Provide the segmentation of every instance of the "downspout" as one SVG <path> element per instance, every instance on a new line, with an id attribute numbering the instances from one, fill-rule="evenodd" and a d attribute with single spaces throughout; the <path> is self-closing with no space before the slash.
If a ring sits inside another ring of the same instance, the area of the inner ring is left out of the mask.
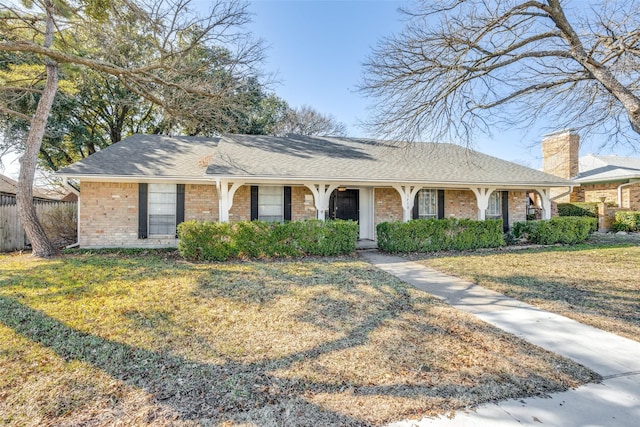
<path id="1" fill-rule="evenodd" d="M 573 191 L 574 186 L 569 186 L 569 190 L 568 191 L 555 196 L 552 198 L 550 198 L 551 201 L 556 200 L 560 198 L 571 194 Z"/>
<path id="2" fill-rule="evenodd" d="M 625 187 L 631 185 L 636 184 L 640 181 L 631 181 L 631 180 L 627 183 L 622 184 L 617 187 L 617 193 L 618 207 L 621 208 L 622 208 L 622 187 Z"/>
<path id="3" fill-rule="evenodd" d="M 67 249 L 73 248 L 79 246 L 80 228 L 80 190 L 75 187 L 68 182 L 68 178 L 64 177 L 62 183 L 63 187 L 78 197 L 77 206 L 77 237 L 76 242 L 72 244 L 65 247 Z"/>

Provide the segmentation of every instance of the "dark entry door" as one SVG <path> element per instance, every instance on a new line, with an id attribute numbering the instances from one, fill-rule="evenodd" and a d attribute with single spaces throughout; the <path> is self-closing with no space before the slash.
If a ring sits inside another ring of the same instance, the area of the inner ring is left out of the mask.
<path id="1" fill-rule="evenodd" d="M 334 190 L 330 199 L 330 218 L 335 219 L 351 220 L 358 221 L 359 219 L 359 190 L 355 189 L 347 189 L 343 191 Z"/>

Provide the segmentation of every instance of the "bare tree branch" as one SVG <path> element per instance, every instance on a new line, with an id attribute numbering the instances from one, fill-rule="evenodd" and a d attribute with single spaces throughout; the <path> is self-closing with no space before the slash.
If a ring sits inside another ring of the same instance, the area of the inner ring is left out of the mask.
<path id="1" fill-rule="evenodd" d="M 452 139 L 470 143 L 477 132 L 490 133 L 497 126 L 527 126 L 543 118 L 550 127 L 598 128 L 618 137 L 637 140 L 640 129 L 640 4 L 631 0 L 601 0 L 593 12 L 567 15 L 567 3 L 556 0 L 534 1 L 502 0 L 435 0 L 419 2 L 414 10 L 405 12 L 409 18 L 403 32 L 380 41 L 364 65 L 364 76 L 359 90 L 372 100 L 372 115 L 367 125 L 375 134 L 392 139 Z"/>

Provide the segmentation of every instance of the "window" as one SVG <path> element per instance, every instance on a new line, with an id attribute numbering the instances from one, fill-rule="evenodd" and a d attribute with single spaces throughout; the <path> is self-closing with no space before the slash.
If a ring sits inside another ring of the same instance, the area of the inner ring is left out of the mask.
<path id="1" fill-rule="evenodd" d="M 150 236 L 157 235 L 176 235 L 176 215 L 177 193 L 177 186 L 174 184 L 148 184 L 148 230 Z"/>
<path id="2" fill-rule="evenodd" d="M 491 219 L 502 219 L 502 192 L 498 191 L 495 191 L 490 194 L 489 199 L 488 207 L 486 213 L 486 218 Z"/>
<path id="3" fill-rule="evenodd" d="M 282 222 L 284 221 L 284 187 L 280 186 L 260 186 L 258 194 L 258 219 L 263 221 Z"/>
<path id="4" fill-rule="evenodd" d="M 433 189 L 423 189 L 418 192 L 417 204 L 418 202 L 418 218 L 424 219 L 425 218 L 438 218 L 438 191 Z"/>

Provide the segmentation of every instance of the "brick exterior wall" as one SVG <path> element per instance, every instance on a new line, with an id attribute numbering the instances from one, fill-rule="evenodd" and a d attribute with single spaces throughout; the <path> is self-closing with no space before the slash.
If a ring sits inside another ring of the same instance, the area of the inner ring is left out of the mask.
<path id="1" fill-rule="evenodd" d="M 471 190 L 445 190 L 445 209 L 444 214 L 446 218 L 455 218 L 478 219 L 478 214 L 477 203 L 475 195 Z"/>
<path id="2" fill-rule="evenodd" d="M 229 222 L 250 221 L 251 217 L 251 207 L 250 203 L 251 193 L 251 186 L 245 185 L 239 188 L 236 192 L 233 199 L 233 204 L 229 212 Z"/>
<path id="3" fill-rule="evenodd" d="M 79 220 L 80 228 L 79 242 L 81 247 L 125 247 L 168 246 L 175 245 L 175 239 L 138 239 L 138 183 L 103 183 L 82 181 L 80 188 L 81 195 L 80 200 L 80 216 Z"/>
<path id="4" fill-rule="evenodd" d="M 218 221 L 219 217 L 218 209 L 219 207 L 217 193 L 215 185 L 187 184 L 185 187 L 185 220 Z"/>
<path id="5" fill-rule="evenodd" d="M 615 183 L 593 184 L 585 184 L 578 187 L 572 192 L 571 202 L 601 202 L 601 197 L 606 197 L 605 202 L 618 204 L 618 188 L 621 182 L 613 182 Z M 640 210 L 640 183 L 627 186 L 621 188 L 622 203 L 620 208 L 634 210 Z"/>
<path id="6" fill-rule="evenodd" d="M 392 188 L 374 188 L 374 227 L 383 222 L 401 221 L 403 217 L 403 211 L 401 203 L 401 199 L 398 191 Z"/>
<path id="7" fill-rule="evenodd" d="M 470 190 L 445 190 L 445 218 L 474 219 L 478 218 L 477 200 L 474 193 Z M 375 188 L 375 206 L 374 211 L 375 225 L 387 221 L 401 221 L 403 214 L 400 197 L 398 193 L 395 189 L 387 188 Z M 510 225 L 516 222 L 526 221 L 526 211 L 527 193 L 524 191 L 509 191 L 509 221 Z"/>
<path id="8" fill-rule="evenodd" d="M 138 239 L 138 183 L 106 183 L 81 181 L 80 212 L 80 236 L 79 241 L 81 247 L 161 247 L 174 246 L 178 243 L 176 238 L 162 238 L 150 237 L 146 239 Z M 218 206 L 216 190 L 214 185 L 186 184 L 185 189 L 185 220 L 201 220 L 218 221 Z"/>
<path id="9" fill-rule="evenodd" d="M 510 226 L 517 222 L 521 222 L 526 221 L 527 197 L 527 192 L 523 191 L 510 191 L 508 203 L 509 207 L 509 224 Z"/>
<path id="10" fill-rule="evenodd" d="M 294 187 L 292 189 L 292 219 L 293 221 L 309 219 L 316 219 L 317 217 L 313 195 L 307 187 Z"/>
<path id="11" fill-rule="evenodd" d="M 81 186 L 80 209 L 80 246 L 85 247 L 159 247 L 174 246 L 178 243 L 175 238 L 156 238 L 138 239 L 138 183 L 103 183 L 82 181 Z M 218 221 L 218 202 L 215 185 L 187 184 L 185 188 L 185 220 L 199 220 Z M 403 214 L 400 197 L 394 188 L 374 188 L 374 225 L 387 221 L 401 221 Z M 475 195 L 469 190 L 445 190 L 445 217 L 477 219 L 477 206 Z M 292 191 L 292 220 L 300 220 L 317 218 L 312 194 L 305 186 L 293 186 Z M 230 215 L 230 221 L 250 220 L 250 186 L 243 186 L 236 192 Z M 526 192 L 511 191 L 509 201 L 509 213 L 510 223 L 524 220 L 526 216 Z M 638 200 L 640 200 L 640 184 L 636 190 Z"/>
<path id="12" fill-rule="evenodd" d="M 312 193 L 308 188 L 300 186 L 292 186 L 292 220 L 316 219 L 316 213 L 314 201 Z M 233 203 L 229 217 L 230 222 L 249 221 L 251 217 L 251 185 L 244 185 L 238 189 L 234 196 Z"/>

